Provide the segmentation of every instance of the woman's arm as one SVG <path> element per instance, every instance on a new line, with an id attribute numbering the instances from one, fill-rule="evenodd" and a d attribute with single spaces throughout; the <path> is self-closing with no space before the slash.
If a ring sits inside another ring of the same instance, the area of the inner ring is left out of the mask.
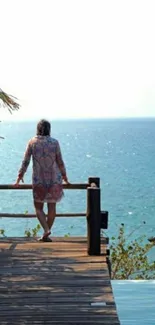
<path id="1" fill-rule="evenodd" d="M 65 165 L 63 160 L 60 147 L 59 142 L 57 142 L 56 153 L 56 161 L 61 172 L 63 180 L 68 183 L 68 178 L 67 178 Z"/>
<path id="2" fill-rule="evenodd" d="M 23 182 L 23 177 L 29 165 L 31 156 L 32 154 L 32 148 L 31 141 L 29 141 L 25 152 L 24 157 L 22 162 L 21 167 L 19 170 L 17 179 L 16 184 L 20 184 L 19 183 L 21 179 Z"/>

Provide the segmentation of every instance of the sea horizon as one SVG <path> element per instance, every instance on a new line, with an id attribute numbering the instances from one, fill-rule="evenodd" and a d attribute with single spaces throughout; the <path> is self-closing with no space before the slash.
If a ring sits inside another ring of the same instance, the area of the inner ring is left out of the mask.
<path id="1" fill-rule="evenodd" d="M 18 119 L 20 118 L 15 119 L 12 114 L 10 117 L 10 118 L 6 119 L 2 117 L 2 118 L 0 121 L 0 123 L 9 122 L 17 123 L 18 122 L 26 123 L 29 122 L 36 122 L 41 119 L 44 119 L 49 120 L 55 122 L 60 122 L 75 121 L 106 121 L 129 120 L 155 120 L 155 116 L 127 116 L 101 117 L 74 117 L 60 118 L 44 117 L 42 114 L 42 117 L 37 118 L 23 119 Z M 12 116 L 12 119 L 11 117 Z"/>

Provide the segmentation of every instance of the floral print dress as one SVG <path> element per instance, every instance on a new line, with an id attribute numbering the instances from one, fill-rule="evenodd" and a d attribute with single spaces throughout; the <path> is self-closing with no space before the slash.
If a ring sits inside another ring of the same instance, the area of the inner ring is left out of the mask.
<path id="1" fill-rule="evenodd" d="M 24 158 L 18 175 L 21 179 L 26 171 L 30 161 L 32 155 L 33 167 L 32 181 L 33 195 L 34 201 L 38 202 L 42 202 L 55 203 L 61 200 L 62 196 L 63 196 L 62 177 L 66 175 L 66 171 L 64 163 L 62 158 L 61 151 L 59 144 L 57 140 L 49 136 L 36 136 L 31 139 L 28 143 L 24 157 Z"/>

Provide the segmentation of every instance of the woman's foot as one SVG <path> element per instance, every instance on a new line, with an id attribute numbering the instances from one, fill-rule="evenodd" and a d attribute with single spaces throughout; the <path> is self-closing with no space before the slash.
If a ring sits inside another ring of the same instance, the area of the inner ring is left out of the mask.
<path id="1" fill-rule="evenodd" d="M 46 242 L 49 241 L 53 241 L 49 239 L 51 238 L 48 237 L 51 233 L 50 229 L 49 231 L 45 232 L 42 237 L 37 240 L 39 241 Z"/>
<path id="2" fill-rule="evenodd" d="M 38 241 L 45 242 L 52 242 L 52 239 L 49 237 L 47 237 L 45 238 L 42 237 L 38 239 Z"/>
<path id="3" fill-rule="evenodd" d="M 51 233 L 51 231 L 49 230 L 43 234 L 42 238 L 44 239 L 48 238 L 48 237 Z"/>
<path id="4" fill-rule="evenodd" d="M 47 242 L 52 242 L 52 239 L 49 237 L 46 238 L 42 241 Z"/>

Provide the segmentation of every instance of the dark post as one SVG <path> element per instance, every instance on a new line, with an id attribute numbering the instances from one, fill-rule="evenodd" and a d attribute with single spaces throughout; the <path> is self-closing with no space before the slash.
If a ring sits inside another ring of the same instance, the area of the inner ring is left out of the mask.
<path id="1" fill-rule="evenodd" d="M 110 278 L 111 279 L 112 272 L 110 259 L 108 255 L 106 258 L 106 259 L 108 267 Z"/>
<path id="2" fill-rule="evenodd" d="M 100 203 L 100 189 L 97 187 L 88 187 L 87 190 L 87 234 L 88 250 L 88 254 L 91 255 L 100 255 L 100 230 L 101 222 Z"/>
<path id="3" fill-rule="evenodd" d="M 97 187 L 100 187 L 100 178 L 98 177 L 90 177 L 88 178 L 88 182 L 91 186 L 92 183 L 95 183 Z"/>

